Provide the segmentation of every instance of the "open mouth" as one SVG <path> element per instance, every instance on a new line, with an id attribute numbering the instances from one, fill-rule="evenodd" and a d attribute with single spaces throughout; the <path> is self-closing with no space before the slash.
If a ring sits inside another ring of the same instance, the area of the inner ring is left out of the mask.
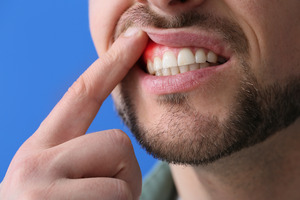
<path id="1" fill-rule="evenodd" d="M 210 50 L 203 48 L 190 47 L 178 48 L 174 48 L 161 45 L 155 43 L 150 41 L 143 55 L 143 59 L 145 68 L 145 72 L 151 75 L 158 76 L 168 76 L 175 75 L 187 72 L 205 68 L 221 65 L 227 62 L 230 59 L 217 54 Z"/>
<path id="2" fill-rule="evenodd" d="M 224 78 L 231 67 L 234 60 L 234 54 L 230 45 L 219 35 L 213 32 L 208 32 L 204 30 L 190 32 L 186 30 L 166 30 L 148 29 L 147 33 L 149 37 L 149 41 L 142 56 L 137 65 L 143 70 L 133 70 L 137 73 L 138 81 L 142 88 L 150 94 L 161 95 L 179 93 L 192 91 L 199 88 L 207 88 L 211 87 L 211 83 L 215 83 Z"/>

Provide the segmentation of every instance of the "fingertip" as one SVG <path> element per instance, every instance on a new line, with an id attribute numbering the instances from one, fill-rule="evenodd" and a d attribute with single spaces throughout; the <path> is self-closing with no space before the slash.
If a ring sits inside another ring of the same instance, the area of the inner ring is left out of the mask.
<path id="1" fill-rule="evenodd" d="M 122 35 L 122 37 L 127 38 L 133 38 L 138 39 L 143 38 L 144 40 L 148 40 L 148 36 L 147 35 L 143 30 L 138 27 L 131 27 L 127 29 Z"/>
<path id="2" fill-rule="evenodd" d="M 127 29 L 123 34 L 124 37 L 131 37 L 136 35 L 141 34 L 142 30 L 140 28 L 136 27 L 131 27 Z"/>
<path id="3" fill-rule="evenodd" d="M 137 27 L 130 27 L 123 33 L 119 36 L 117 40 L 113 43 L 111 47 L 107 52 L 107 54 L 118 59 L 118 63 L 127 63 L 127 64 L 136 62 L 143 52 L 148 42 L 148 35 L 141 29 Z M 134 65 L 130 65 L 131 68 Z"/>

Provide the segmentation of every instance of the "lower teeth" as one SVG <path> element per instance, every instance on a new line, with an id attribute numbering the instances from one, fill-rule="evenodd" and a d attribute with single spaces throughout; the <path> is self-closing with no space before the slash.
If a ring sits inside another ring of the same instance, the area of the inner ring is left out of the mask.
<path id="1" fill-rule="evenodd" d="M 176 67 L 166 68 L 159 70 L 156 71 L 151 73 L 148 70 L 148 73 L 157 76 L 165 76 L 176 75 L 182 73 L 183 73 L 200 69 L 212 66 L 216 66 L 218 64 L 213 63 L 209 63 L 208 62 L 204 63 L 198 64 L 193 64 L 189 65 Z"/>

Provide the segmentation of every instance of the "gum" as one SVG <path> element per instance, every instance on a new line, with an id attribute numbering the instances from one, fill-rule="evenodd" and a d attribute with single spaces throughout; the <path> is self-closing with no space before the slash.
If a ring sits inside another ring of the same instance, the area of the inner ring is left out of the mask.
<path id="1" fill-rule="evenodd" d="M 180 50 L 184 48 L 188 48 L 195 54 L 196 51 L 200 48 L 192 47 L 170 47 L 158 44 L 153 42 L 154 41 L 149 40 L 148 44 L 143 54 L 143 59 L 146 64 L 149 59 L 150 61 L 151 59 L 152 63 L 155 57 L 159 57 L 162 58 L 164 53 L 167 51 L 172 51 L 175 55 L 177 57 Z M 208 50 L 203 48 L 200 49 L 203 49 L 207 55 L 208 51 Z"/>

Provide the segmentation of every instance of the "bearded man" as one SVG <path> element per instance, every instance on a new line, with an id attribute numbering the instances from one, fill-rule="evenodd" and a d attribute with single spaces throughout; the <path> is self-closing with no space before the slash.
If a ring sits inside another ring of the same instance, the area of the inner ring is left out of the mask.
<path id="1" fill-rule="evenodd" d="M 172 180 L 162 186 L 169 168 L 164 163 L 158 167 L 151 179 L 145 182 L 141 199 L 265 199 L 299 199 L 300 173 L 300 123 L 299 118 L 300 36 L 300 0 L 280 0 L 276 1 L 258 0 L 239 1 L 231 0 L 90 0 L 90 26 L 94 43 L 100 58 L 76 81 L 34 134 L 22 146 L 15 156 L 1 185 L 0 192 L 1 199 L 139 199 L 141 192 L 142 184 L 140 172 L 130 141 L 124 133 L 118 130 L 113 130 L 84 135 L 105 98 L 112 92 L 118 112 L 142 146 L 154 156 L 170 164 Z"/>

